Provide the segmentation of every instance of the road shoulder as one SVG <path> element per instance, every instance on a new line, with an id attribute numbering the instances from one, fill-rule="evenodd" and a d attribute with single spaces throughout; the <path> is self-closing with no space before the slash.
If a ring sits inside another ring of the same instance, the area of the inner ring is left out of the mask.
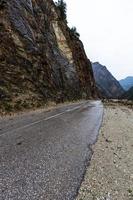
<path id="1" fill-rule="evenodd" d="M 125 106 L 112 104 L 112 105 L 105 106 L 104 117 L 102 128 L 101 127 L 99 139 L 93 150 L 94 150 L 93 158 L 92 159 L 91 164 L 88 168 L 83 182 L 81 186 L 77 200 L 133 200 L 133 110 Z"/>

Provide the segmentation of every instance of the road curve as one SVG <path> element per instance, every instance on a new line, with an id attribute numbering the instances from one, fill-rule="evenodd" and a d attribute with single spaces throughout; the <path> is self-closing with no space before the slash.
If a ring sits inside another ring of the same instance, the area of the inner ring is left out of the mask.
<path id="1" fill-rule="evenodd" d="M 101 125 L 103 113 L 103 104 L 99 101 L 87 101 L 81 103 L 63 106 L 50 112 L 44 112 L 33 114 L 26 114 L 22 116 L 18 116 L 11 119 L 0 120 L 0 199 L 3 200 L 71 200 L 75 199 L 77 192 L 82 180 L 87 165 L 92 155 L 91 145 L 92 145 L 96 142 L 100 125 Z"/>

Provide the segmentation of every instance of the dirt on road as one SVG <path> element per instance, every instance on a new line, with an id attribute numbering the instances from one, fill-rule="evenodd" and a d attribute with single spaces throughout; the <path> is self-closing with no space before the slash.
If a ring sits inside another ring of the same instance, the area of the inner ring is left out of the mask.
<path id="1" fill-rule="evenodd" d="M 133 109 L 123 105 L 119 105 L 115 103 L 111 104 L 106 104 L 105 107 L 103 123 L 100 132 L 99 138 L 97 143 L 93 149 L 94 152 L 91 164 L 88 168 L 83 182 L 81 186 L 77 200 L 133 200 Z"/>

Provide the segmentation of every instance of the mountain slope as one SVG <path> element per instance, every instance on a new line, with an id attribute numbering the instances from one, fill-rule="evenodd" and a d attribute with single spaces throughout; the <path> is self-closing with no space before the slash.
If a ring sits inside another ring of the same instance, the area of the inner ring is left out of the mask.
<path id="1" fill-rule="evenodd" d="M 22 107 L 28 107 L 39 106 L 48 101 L 54 101 L 58 102 L 66 100 L 70 100 L 83 98 L 92 98 L 97 96 L 93 75 L 92 68 L 90 61 L 87 59 L 82 42 L 74 35 L 68 27 L 66 20 L 62 20 L 60 10 L 55 5 L 52 0 L 8 0 L 10 1 L 1 0 L 0 3 L 0 74 L 0 110 L 20 109 Z"/>
<path id="2" fill-rule="evenodd" d="M 126 78 L 119 81 L 119 82 L 121 85 L 126 91 L 130 89 L 133 85 L 133 76 L 128 76 L 130 77 L 126 77 Z"/>
<path id="3" fill-rule="evenodd" d="M 103 97 L 110 98 L 117 98 L 121 96 L 124 92 L 124 91 L 120 84 L 119 83 L 112 75 L 107 69 L 106 67 L 97 62 L 93 63 L 92 64 L 94 75 L 96 82 L 97 86 Z"/>
<path id="4" fill-rule="evenodd" d="M 122 95 L 122 98 L 130 100 L 133 100 L 133 87 L 132 87 Z"/>

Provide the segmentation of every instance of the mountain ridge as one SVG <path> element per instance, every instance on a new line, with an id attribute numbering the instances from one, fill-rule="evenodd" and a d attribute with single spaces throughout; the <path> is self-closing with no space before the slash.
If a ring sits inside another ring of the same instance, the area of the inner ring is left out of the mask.
<path id="1" fill-rule="evenodd" d="M 93 70 L 96 83 L 99 90 L 103 97 L 108 98 L 117 98 L 121 97 L 121 96 L 124 92 L 123 88 L 121 86 L 114 76 L 108 71 L 107 67 L 102 65 L 98 62 L 93 62 L 95 63 L 92 63 Z"/>
<path id="2" fill-rule="evenodd" d="M 123 79 L 119 80 L 119 82 L 123 88 L 127 91 L 133 86 L 133 76 L 129 76 Z"/>
<path id="3" fill-rule="evenodd" d="M 133 85 L 129 90 L 125 92 L 122 96 L 123 99 L 132 100 L 133 100 Z"/>

